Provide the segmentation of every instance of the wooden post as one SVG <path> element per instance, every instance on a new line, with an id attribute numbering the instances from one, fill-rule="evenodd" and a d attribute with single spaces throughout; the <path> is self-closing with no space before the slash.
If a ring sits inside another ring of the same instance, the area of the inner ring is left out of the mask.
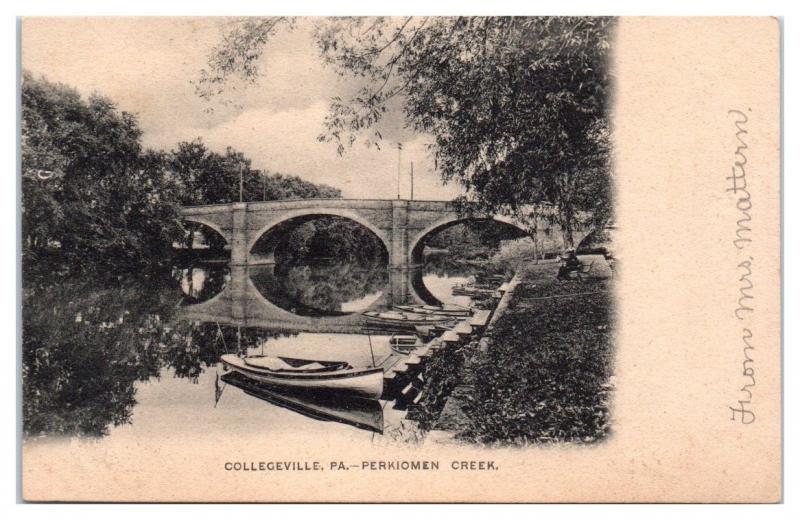
<path id="1" fill-rule="evenodd" d="M 399 201 L 400 197 L 400 185 L 401 165 L 401 161 L 402 143 L 398 143 L 398 158 L 397 181 L 397 198 Z"/>
<path id="2" fill-rule="evenodd" d="M 243 166 L 240 162 L 239 169 L 239 203 L 243 202 Z"/>
<path id="3" fill-rule="evenodd" d="M 414 200 L 414 168 L 413 161 L 411 161 L 410 166 L 410 200 Z"/>

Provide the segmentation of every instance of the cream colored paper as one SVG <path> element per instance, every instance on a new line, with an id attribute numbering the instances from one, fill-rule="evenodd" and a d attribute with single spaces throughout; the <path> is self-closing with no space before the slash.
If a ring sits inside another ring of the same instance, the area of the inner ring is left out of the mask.
<path id="1" fill-rule="evenodd" d="M 429 443 L 417 448 L 313 437 L 296 430 L 265 436 L 261 432 L 232 430 L 225 437 L 208 438 L 199 424 L 195 437 L 177 439 L 168 434 L 143 437 L 122 436 L 103 443 L 68 441 L 23 444 L 23 495 L 26 500 L 86 501 L 405 502 L 774 502 L 781 499 L 780 143 L 780 22 L 767 18 L 621 18 L 615 45 L 614 150 L 621 274 L 617 282 L 619 317 L 612 436 L 593 447 L 564 446 L 521 449 L 487 449 Z M 328 470 L 334 460 L 356 465 L 369 461 L 439 461 L 439 471 Z M 225 462 L 279 461 L 320 462 L 326 471 L 226 471 Z M 741 388 L 755 379 L 747 407 L 756 417 L 747 425 L 729 408 L 748 396 Z M 498 470 L 464 471 L 451 469 L 452 461 L 494 461 Z M 742 175 L 743 166 L 750 203 L 737 202 L 745 193 L 730 193 L 731 174 Z M 749 242 L 734 243 L 744 207 L 751 217 Z M 741 302 L 754 310 L 736 313 L 743 285 L 752 297 Z M 27 33 L 23 22 L 23 67 Z M 63 442 L 71 443 L 64 457 Z M 745 351 L 745 338 L 754 348 Z"/>

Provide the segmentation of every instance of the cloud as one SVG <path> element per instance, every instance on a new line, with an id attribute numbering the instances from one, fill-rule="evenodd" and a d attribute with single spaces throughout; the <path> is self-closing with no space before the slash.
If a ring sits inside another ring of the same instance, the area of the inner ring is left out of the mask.
<path id="1" fill-rule="evenodd" d="M 395 198 L 397 194 L 398 160 L 396 142 L 404 142 L 400 168 L 400 194 L 405 197 L 410 193 L 409 168 L 414 161 L 415 198 L 450 199 L 458 192 L 452 185 L 443 188 L 425 148 L 429 138 L 405 129 L 401 104 L 395 103 L 377 127 L 385 139 L 381 150 L 366 147 L 359 141 L 340 158 L 334 144 L 317 141 L 331 96 L 349 97 L 360 87 L 357 79 L 340 77 L 322 63 L 311 37 L 313 19 L 302 20 L 294 31 L 282 33 L 269 42 L 261 64 L 262 76 L 255 86 L 228 92 L 239 107 L 233 108 L 214 104 L 215 111 L 208 113 L 209 105 L 196 96 L 191 80 L 197 79 L 209 52 L 219 42 L 224 20 L 212 18 L 29 18 L 22 22 L 22 67 L 75 87 L 85 96 L 96 91 L 112 99 L 121 109 L 138 114 L 144 145 L 157 149 L 173 149 L 178 142 L 201 138 L 211 149 L 222 152 L 229 145 L 251 157 L 255 167 L 300 176 L 305 179 L 338 187 L 349 197 Z"/>
<path id="2" fill-rule="evenodd" d="M 175 143 L 200 137 L 213 150 L 221 152 L 228 146 L 232 146 L 252 159 L 254 167 L 289 174 L 294 174 L 313 182 L 322 183 L 340 188 L 346 197 L 359 198 L 397 198 L 398 152 L 395 143 L 384 143 L 381 149 L 369 148 L 358 142 L 342 156 L 338 156 L 335 144 L 317 141 L 317 137 L 322 130 L 322 122 L 327 112 L 327 103 L 320 101 L 306 108 L 275 111 L 268 108 L 246 110 L 234 118 L 211 129 L 198 128 L 178 129 L 148 136 L 148 140 Z M 415 198 L 450 200 L 458 191 L 451 186 L 442 186 L 426 147 L 428 140 L 425 136 L 419 136 L 414 140 L 404 143 L 400 158 L 400 193 L 403 198 L 410 196 L 410 163 L 414 163 Z"/>

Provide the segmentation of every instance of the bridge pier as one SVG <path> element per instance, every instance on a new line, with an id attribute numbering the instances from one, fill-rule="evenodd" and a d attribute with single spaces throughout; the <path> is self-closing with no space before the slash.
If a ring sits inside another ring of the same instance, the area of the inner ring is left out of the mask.
<path id="1" fill-rule="evenodd" d="M 240 266 L 247 265 L 249 256 L 247 231 L 248 227 L 247 217 L 247 203 L 244 202 L 240 203 L 235 203 L 231 204 L 231 227 L 230 235 L 231 265 L 236 266 Z"/>
<path id="2" fill-rule="evenodd" d="M 230 310 L 231 316 L 234 320 L 246 322 L 247 318 L 248 285 L 249 275 L 247 265 L 231 265 L 229 286 L 230 296 Z"/>
<path id="3" fill-rule="evenodd" d="M 409 200 L 392 200 L 392 226 L 391 243 L 390 260 L 389 264 L 392 271 L 399 270 L 409 270 L 408 233 L 409 211 Z"/>

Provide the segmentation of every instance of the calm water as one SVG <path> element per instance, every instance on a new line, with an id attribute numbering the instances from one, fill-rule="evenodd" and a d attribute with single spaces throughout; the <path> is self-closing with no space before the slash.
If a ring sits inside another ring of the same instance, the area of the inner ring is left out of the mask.
<path id="1" fill-rule="evenodd" d="M 258 353 L 343 362 L 365 367 L 380 362 L 391 354 L 387 334 L 364 334 L 361 328 L 346 329 L 350 320 L 366 309 L 387 309 L 393 287 L 385 267 L 329 263 L 286 267 L 251 268 L 246 272 L 233 272 L 225 265 L 174 268 L 172 273 L 106 282 L 86 279 L 47 286 L 27 286 L 23 292 L 23 414 L 27 439 L 62 435 L 112 438 L 226 433 L 230 430 L 362 437 L 388 432 L 394 425 L 393 411 L 381 409 L 379 402 L 333 402 L 262 391 L 224 373 L 218 358 L 225 353 Z M 468 304 L 469 298 L 450 296 L 452 287 L 467 280 L 469 272 L 439 265 L 419 274 L 425 289 L 441 302 Z M 244 293 L 230 292 L 238 284 Z"/>

